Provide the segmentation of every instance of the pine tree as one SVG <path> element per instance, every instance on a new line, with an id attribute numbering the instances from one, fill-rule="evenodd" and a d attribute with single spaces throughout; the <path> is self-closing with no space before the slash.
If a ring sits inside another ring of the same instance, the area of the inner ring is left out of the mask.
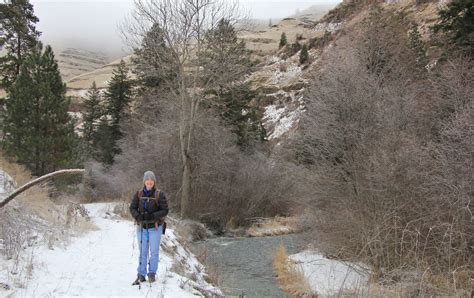
<path id="1" fill-rule="evenodd" d="M 299 59 L 300 64 L 302 64 L 306 63 L 309 59 L 309 57 L 308 48 L 306 44 L 304 44 L 301 49 Z"/>
<path id="2" fill-rule="evenodd" d="M 232 129 L 237 136 L 237 143 L 242 147 L 246 147 L 253 141 L 261 139 L 261 126 L 256 115 L 255 108 L 250 107 L 249 103 L 256 96 L 255 92 L 251 91 L 249 84 L 242 83 L 242 78 L 251 70 L 250 53 L 246 50 L 244 42 L 238 40 L 236 31 L 232 25 L 228 20 L 222 19 L 214 29 L 207 32 L 205 38 L 205 48 L 200 59 L 203 66 L 204 84 L 207 88 L 207 94 L 215 95 L 214 100 L 212 104 L 222 118 Z"/>
<path id="3" fill-rule="evenodd" d="M 100 92 L 97 88 L 95 81 L 91 84 L 91 87 L 84 102 L 83 123 L 82 135 L 84 143 L 84 153 L 85 157 L 89 157 L 94 155 L 94 148 L 96 147 L 97 139 L 97 132 L 99 124 L 100 119 L 103 114 L 101 107 L 101 96 Z"/>
<path id="4" fill-rule="evenodd" d="M 142 41 L 141 47 L 134 50 L 134 54 L 132 58 L 133 67 L 132 71 L 136 74 L 138 83 L 141 87 L 148 88 L 159 87 L 166 82 L 174 81 L 173 79 L 176 75 L 176 70 L 173 66 L 171 52 L 165 42 L 162 30 L 156 23 L 146 34 Z"/>
<path id="5" fill-rule="evenodd" d="M 250 101 L 257 96 L 256 92 L 251 90 L 249 83 L 242 83 L 235 85 L 230 89 L 220 95 L 220 100 L 224 105 L 218 105 L 217 109 L 225 122 L 227 124 L 231 127 L 233 132 L 237 135 L 237 144 L 243 149 L 247 149 L 257 142 L 261 142 L 265 139 L 266 133 L 257 114 L 258 110 L 257 108 L 250 105 Z"/>
<path id="6" fill-rule="evenodd" d="M 20 72 L 21 64 L 28 53 L 36 44 L 41 33 L 36 30 L 35 25 L 39 20 L 34 14 L 33 5 L 27 0 L 12 0 L 4 3 L 0 3 L 0 49 L 6 50 L 5 55 L 0 55 L 0 86 L 4 88 L 11 86 Z"/>
<path id="7" fill-rule="evenodd" d="M 217 88 L 220 92 L 232 85 L 234 81 L 241 78 L 250 71 L 250 55 L 245 46 L 244 41 L 239 41 L 235 29 L 229 20 L 221 19 L 216 27 L 206 33 L 205 38 L 204 50 L 199 58 L 203 68 L 204 84 L 213 88 Z"/>
<path id="8" fill-rule="evenodd" d="M 446 8 L 439 11 L 440 23 L 434 26 L 435 31 L 441 30 L 446 32 L 451 40 L 455 43 L 465 48 L 470 54 L 474 53 L 474 0 L 453 0 L 448 3 Z"/>
<path id="9" fill-rule="evenodd" d="M 425 45 L 418 30 L 418 28 L 415 24 L 409 34 L 409 43 L 410 47 L 415 53 L 416 58 L 416 62 L 422 67 L 424 67 L 427 63 L 427 58 L 426 54 Z"/>
<path id="10" fill-rule="evenodd" d="M 95 146 L 96 144 L 95 158 L 100 161 L 104 164 L 109 165 L 113 163 L 115 154 L 117 153 L 117 149 L 115 148 L 116 144 L 112 137 L 112 127 L 110 124 L 110 120 L 108 115 L 104 115 L 100 118 L 97 130 L 96 137 L 96 141 Z"/>
<path id="11" fill-rule="evenodd" d="M 98 137 L 102 140 L 97 144 L 101 153 L 99 158 L 103 163 L 112 164 L 114 156 L 121 152 L 118 146 L 117 141 L 123 137 L 123 134 L 120 126 L 124 116 L 126 116 L 128 112 L 128 108 L 132 97 L 132 82 L 128 75 L 128 69 L 124 61 L 122 59 L 117 67 L 113 72 L 109 85 L 104 95 L 106 102 L 105 114 L 101 119 L 98 129 Z"/>
<path id="12" fill-rule="evenodd" d="M 287 38 L 285 33 L 284 31 L 281 35 L 279 46 L 279 48 L 281 48 L 285 46 L 286 44 L 287 46 Z"/>
<path id="13" fill-rule="evenodd" d="M 19 75 L 13 84 L 7 90 L 7 95 L 5 121 L 5 135 L 3 144 L 8 154 L 16 156 L 19 162 L 31 169 L 34 175 L 41 175 L 74 162 L 74 154 L 73 147 L 77 141 L 74 132 L 74 123 L 68 113 L 70 101 L 65 95 L 65 84 L 63 84 L 53 52 L 50 46 L 46 46 L 44 53 L 40 42 L 29 55 L 24 58 Z"/>

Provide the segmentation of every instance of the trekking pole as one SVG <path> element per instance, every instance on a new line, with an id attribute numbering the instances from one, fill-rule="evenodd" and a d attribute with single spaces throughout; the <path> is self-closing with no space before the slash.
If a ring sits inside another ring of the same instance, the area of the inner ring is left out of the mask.
<path id="1" fill-rule="evenodd" d="M 141 268 L 142 260 L 142 246 L 143 240 L 142 233 L 143 227 L 141 223 L 139 221 L 138 223 L 140 226 L 140 244 L 139 251 L 140 249 L 139 258 L 139 269 Z M 141 286 L 140 279 L 138 283 L 139 289 L 140 290 L 141 290 Z M 139 280 L 139 275 L 138 278 Z"/>
<path id="2" fill-rule="evenodd" d="M 151 249 L 150 251 L 151 245 L 149 237 L 149 229 L 147 229 L 147 247 L 146 249 L 147 253 L 148 265 L 148 269 L 150 268 L 151 254 Z M 150 283 L 150 288 L 151 286 L 151 281 Z M 149 279 L 148 277 L 148 281 L 150 281 Z"/>

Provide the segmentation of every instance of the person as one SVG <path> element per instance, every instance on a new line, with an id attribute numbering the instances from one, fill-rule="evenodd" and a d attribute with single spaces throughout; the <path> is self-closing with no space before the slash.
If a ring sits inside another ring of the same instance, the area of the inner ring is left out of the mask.
<path id="1" fill-rule="evenodd" d="M 132 216 L 136 221 L 137 226 L 136 228 L 137 238 L 139 245 L 139 264 L 137 270 L 137 278 L 134 282 L 133 285 L 146 281 L 145 275 L 150 283 L 156 281 L 156 275 L 158 267 L 160 242 L 165 224 L 164 220 L 169 211 L 166 197 L 164 193 L 156 187 L 156 175 L 151 171 L 145 171 L 143 178 L 143 188 L 134 194 L 129 208 Z M 147 274 L 147 264 L 149 252 L 150 252 L 149 265 Z"/>

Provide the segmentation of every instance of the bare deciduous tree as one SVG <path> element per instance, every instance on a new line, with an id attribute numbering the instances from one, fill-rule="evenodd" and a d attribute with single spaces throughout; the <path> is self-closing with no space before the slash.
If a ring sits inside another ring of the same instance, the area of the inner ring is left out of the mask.
<path id="1" fill-rule="evenodd" d="M 203 44 L 205 32 L 216 27 L 221 18 L 236 22 L 237 5 L 234 1 L 212 0 L 136 0 L 135 5 L 135 10 L 133 14 L 133 19 L 125 28 L 130 42 L 136 46 L 140 44 L 153 27 L 159 30 L 159 38 L 154 40 L 161 42 L 154 48 L 158 50 L 153 57 L 154 64 L 163 67 L 156 67 L 150 70 L 163 79 L 164 84 L 168 86 L 173 98 L 180 103 L 179 127 L 180 152 L 182 164 L 181 206 L 181 213 L 182 217 L 188 217 L 192 209 L 190 205 L 191 199 L 192 174 L 194 167 L 191 157 L 193 149 L 193 138 L 196 120 L 199 110 L 200 103 L 204 97 L 200 90 L 205 89 L 206 82 L 202 83 L 202 62 L 199 58 L 203 49 Z M 171 69 L 175 72 L 171 78 L 168 73 L 162 72 Z"/>

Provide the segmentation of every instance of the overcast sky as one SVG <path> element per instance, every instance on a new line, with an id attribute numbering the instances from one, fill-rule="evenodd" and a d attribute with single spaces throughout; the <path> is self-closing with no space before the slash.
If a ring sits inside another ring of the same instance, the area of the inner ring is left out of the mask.
<path id="1" fill-rule="evenodd" d="M 37 27 L 42 33 L 41 39 L 46 43 L 52 44 L 54 48 L 75 47 L 80 47 L 93 50 L 100 50 L 115 55 L 129 51 L 122 43 L 117 27 L 133 9 L 133 0 L 29 0 L 34 6 L 35 13 L 40 20 Z M 271 18 L 278 19 L 294 14 L 298 10 L 302 10 L 316 4 L 337 4 L 340 0 L 254 0 L 240 0 L 241 6 L 254 18 L 267 20 Z"/>

